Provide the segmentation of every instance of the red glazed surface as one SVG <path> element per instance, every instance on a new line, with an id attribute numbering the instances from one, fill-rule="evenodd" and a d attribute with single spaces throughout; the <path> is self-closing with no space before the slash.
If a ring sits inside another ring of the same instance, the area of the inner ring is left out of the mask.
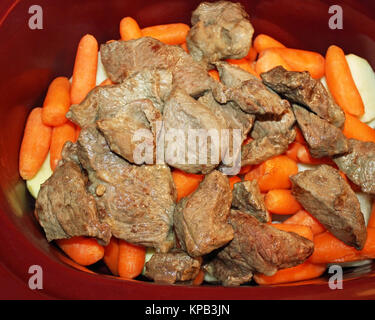
<path id="1" fill-rule="evenodd" d="M 118 26 L 122 16 L 133 16 L 143 26 L 175 22 L 189 23 L 190 14 L 200 1 L 166 0 L 152 1 L 106 0 L 94 0 L 80 1 L 70 0 L 38 1 L 44 12 L 43 30 L 32 30 L 28 29 L 29 7 L 35 3 L 29 0 L 19 1 L 2 0 L 0 4 L 0 63 L 1 67 L 0 90 L 1 101 L 0 108 L 1 120 L 0 133 L 0 299 L 38 299 L 42 298 L 63 299 L 354 299 L 375 298 L 375 271 L 372 265 L 346 271 L 343 290 L 330 290 L 325 277 L 308 282 L 270 287 L 250 287 L 228 288 L 213 286 L 194 287 L 178 286 L 163 286 L 145 282 L 121 280 L 108 276 L 86 273 L 75 269 L 59 260 L 57 250 L 46 241 L 43 233 L 33 218 L 33 203 L 18 173 L 18 153 L 26 118 L 31 108 L 41 105 L 49 83 L 55 76 L 71 76 L 76 46 L 80 37 L 86 33 L 93 33 L 100 43 L 119 37 Z M 330 44 L 338 44 L 348 53 L 354 53 L 364 57 L 375 67 L 375 2 L 371 0 L 338 0 L 334 1 L 312 0 L 299 1 L 293 0 L 253 0 L 241 1 L 250 14 L 256 33 L 267 33 L 290 47 L 319 51 L 323 55 Z M 328 25 L 328 7 L 334 4 L 342 5 L 344 13 L 344 30 L 329 30 Z M 28 287 L 28 270 L 31 265 L 40 265 L 43 269 L 43 290 L 32 291 Z"/>

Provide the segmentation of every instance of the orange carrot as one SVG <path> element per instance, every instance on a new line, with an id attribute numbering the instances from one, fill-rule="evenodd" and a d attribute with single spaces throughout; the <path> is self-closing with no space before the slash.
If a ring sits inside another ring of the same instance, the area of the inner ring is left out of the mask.
<path id="1" fill-rule="evenodd" d="M 227 59 L 226 61 L 230 64 L 235 65 L 246 71 L 259 78 L 260 78 L 258 73 L 256 72 L 252 66 L 251 61 L 250 63 L 247 59 L 243 58 L 244 59 Z"/>
<path id="2" fill-rule="evenodd" d="M 302 145 L 298 142 L 294 142 L 290 144 L 287 151 L 286 150 L 286 155 L 293 160 L 297 162 L 299 161 L 297 156 L 298 152 L 298 151 Z"/>
<path id="3" fill-rule="evenodd" d="M 368 223 L 368 227 L 374 227 L 375 229 L 375 201 L 373 201 L 372 205 L 372 209 L 369 221 Z"/>
<path id="4" fill-rule="evenodd" d="M 319 277 L 325 272 L 326 268 L 326 264 L 313 264 L 307 261 L 306 262 L 291 268 L 282 269 L 278 271 L 272 276 L 267 276 L 258 273 L 254 275 L 254 279 L 258 284 L 263 285 L 268 285 L 277 284 L 307 280 Z"/>
<path id="5" fill-rule="evenodd" d="M 87 266 L 95 263 L 103 258 L 104 254 L 104 247 L 99 244 L 96 239 L 79 236 L 80 237 L 74 237 L 67 239 L 62 239 L 56 240 L 57 245 L 74 261 L 79 264 L 83 266 Z"/>
<path id="6" fill-rule="evenodd" d="M 110 270 L 112 274 L 118 276 L 119 247 L 119 243 L 118 239 L 112 236 L 110 241 L 108 245 L 103 249 L 105 249 L 104 256 L 103 258 L 104 262 Z"/>
<path id="7" fill-rule="evenodd" d="M 244 58 L 250 61 L 251 62 L 255 61 L 257 57 L 258 52 L 257 51 L 253 46 L 252 46 L 249 51 L 246 57 Z"/>
<path id="8" fill-rule="evenodd" d="M 172 172 L 172 176 L 176 187 L 177 193 L 177 201 L 178 201 L 182 198 L 187 196 L 196 190 L 202 180 L 203 180 L 204 176 L 202 175 L 192 174 L 179 170 L 175 170 Z"/>
<path id="9" fill-rule="evenodd" d="M 244 166 L 243 166 L 240 170 L 239 174 L 242 175 L 243 175 L 249 172 L 253 167 L 252 165 L 246 165 Z"/>
<path id="10" fill-rule="evenodd" d="M 164 43 L 172 45 L 178 45 L 183 43 L 186 41 L 186 37 L 191 27 L 183 23 L 175 23 L 172 24 L 159 25 L 148 27 L 142 29 L 142 34 L 145 38 L 147 36 L 152 37 Z"/>
<path id="11" fill-rule="evenodd" d="M 281 155 L 272 158 L 264 162 L 259 166 L 249 172 L 245 176 L 245 180 L 250 180 L 257 179 L 261 192 L 266 192 L 273 189 L 289 189 L 291 186 L 291 182 L 289 176 L 296 174 L 298 171 L 298 167 L 296 162 L 285 155 Z M 252 171 L 257 170 L 254 172 Z"/>
<path id="12" fill-rule="evenodd" d="M 310 227 L 302 225 L 294 224 L 289 224 L 277 223 L 273 224 L 272 225 L 272 226 L 280 230 L 289 232 L 293 232 L 309 240 L 313 241 L 313 237 L 314 237 L 313 233 Z"/>
<path id="13" fill-rule="evenodd" d="M 76 127 L 72 122 L 68 121 L 68 122 L 60 126 L 53 128 L 51 141 L 50 152 L 50 165 L 52 170 L 54 171 L 58 163 L 61 159 L 61 153 L 64 145 L 67 141 L 76 142 Z"/>
<path id="14" fill-rule="evenodd" d="M 369 227 L 367 227 L 367 238 L 364 246 L 362 250 L 360 250 L 359 254 L 361 258 L 360 260 L 367 259 L 374 259 L 375 257 L 375 228 Z"/>
<path id="15" fill-rule="evenodd" d="M 325 74 L 325 61 L 324 57 L 320 54 L 316 52 L 301 50 L 297 49 L 283 48 L 272 48 L 271 50 L 279 54 L 294 71 L 308 71 L 313 78 L 318 79 L 322 78 Z"/>
<path id="16" fill-rule="evenodd" d="M 70 107 L 70 83 L 68 78 L 64 77 L 58 77 L 53 80 L 50 85 L 46 96 L 44 102 L 42 112 L 42 119 L 44 124 L 50 126 L 58 126 L 63 124 L 68 120 L 65 116 L 68 111 Z"/>
<path id="17" fill-rule="evenodd" d="M 266 50 L 261 52 L 256 63 L 255 68 L 256 73 L 260 75 L 261 74 L 265 72 L 267 72 L 274 68 L 278 66 L 280 66 L 284 67 L 284 68 L 289 71 L 293 71 L 290 65 L 281 57 L 281 55 L 274 51 L 273 50 L 275 49 L 268 49 Z"/>
<path id="18" fill-rule="evenodd" d="M 306 145 L 306 141 L 301 131 L 297 126 L 295 129 L 296 133 L 296 137 L 295 141 L 301 144 Z"/>
<path id="19" fill-rule="evenodd" d="M 145 255 L 146 251 L 145 247 L 132 244 L 127 242 L 123 240 L 119 240 L 118 270 L 119 276 L 124 278 L 131 279 L 136 277 L 141 274 L 145 261 Z"/>
<path id="20" fill-rule="evenodd" d="M 255 38 L 254 43 L 254 47 L 257 52 L 260 53 L 265 50 L 267 49 L 274 48 L 285 48 L 285 46 L 281 43 L 273 38 L 267 35 L 263 34 L 260 34 Z"/>
<path id="21" fill-rule="evenodd" d="M 351 138 L 363 141 L 375 142 L 375 130 L 366 124 L 362 122 L 356 117 L 346 113 L 346 119 L 344 124 L 343 131 L 344 135 L 348 138 Z"/>
<path id="22" fill-rule="evenodd" d="M 232 191 L 234 187 L 234 185 L 235 183 L 243 181 L 242 180 L 241 178 L 237 176 L 232 176 L 234 177 L 230 177 L 229 180 L 230 185 L 231 189 Z"/>
<path id="23" fill-rule="evenodd" d="M 335 45 L 333 45 L 328 48 L 326 55 L 326 78 L 329 89 L 338 105 L 346 112 L 352 115 L 359 117 L 364 114 L 364 105 L 362 99 L 353 79 L 352 75 L 343 50 Z"/>
<path id="24" fill-rule="evenodd" d="M 214 79 L 218 81 L 220 81 L 220 77 L 218 71 L 216 70 L 211 70 L 207 72 L 209 73 L 209 75 Z"/>
<path id="25" fill-rule="evenodd" d="M 192 284 L 195 286 L 198 286 L 202 284 L 204 280 L 205 273 L 204 270 L 200 269 L 198 274 L 195 279 L 194 279 Z"/>
<path id="26" fill-rule="evenodd" d="M 100 86 L 113 85 L 113 82 L 108 78 L 104 80 L 98 85 Z"/>
<path id="27" fill-rule="evenodd" d="M 324 226 L 315 218 L 306 211 L 304 210 L 300 210 L 292 216 L 283 222 L 283 224 L 294 224 L 307 226 L 311 228 L 313 234 L 316 235 L 322 233 L 326 230 Z"/>
<path id="28" fill-rule="evenodd" d="M 308 148 L 306 145 L 300 145 L 297 151 L 297 161 L 301 163 L 308 164 L 327 164 L 334 165 L 334 163 L 331 159 L 327 157 L 321 158 L 314 158 L 312 157 Z"/>
<path id="29" fill-rule="evenodd" d="M 28 117 L 25 128 L 24 135 L 21 146 L 19 158 L 19 171 L 22 178 L 26 180 L 34 177 L 42 165 L 48 153 L 51 141 L 52 132 L 52 128 L 44 124 L 42 120 L 42 108 L 34 108 Z"/>
<path id="30" fill-rule="evenodd" d="M 184 49 L 185 52 L 189 53 L 189 52 L 186 42 L 185 42 L 180 45 L 182 49 Z"/>
<path id="31" fill-rule="evenodd" d="M 120 35 L 122 40 L 126 41 L 134 39 L 137 39 L 142 37 L 142 32 L 136 20 L 131 17 L 124 17 L 120 22 Z"/>
<path id="32" fill-rule="evenodd" d="M 299 203 L 292 194 L 291 190 L 285 189 L 274 189 L 267 192 L 265 199 L 265 204 L 268 211 L 272 213 L 279 214 L 284 214 L 286 215 L 293 214 L 302 209 L 301 205 Z"/>
<path id="33" fill-rule="evenodd" d="M 89 273 L 94 274 L 96 273 L 83 266 L 75 262 L 64 255 L 63 253 L 57 252 L 57 256 L 58 256 L 60 260 L 76 269 Z"/>
<path id="34" fill-rule="evenodd" d="M 95 38 L 91 35 L 87 35 L 83 36 L 79 43 L 77 50 L 73 72 L 71 91 L 71 104 L 77 104 L 81 103 L 86 96 L 90 90 L 94 88 L 96 84 L 96 78 L 98 58 L 98 44 Z"/>

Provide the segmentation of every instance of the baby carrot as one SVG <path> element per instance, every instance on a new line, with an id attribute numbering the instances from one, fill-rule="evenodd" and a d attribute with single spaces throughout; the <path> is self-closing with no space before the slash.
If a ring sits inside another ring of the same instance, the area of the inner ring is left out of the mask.
<path id="1" fill-rule="evenodd" d="M 354 116 L 359 117 L 364 114 L 364 105 L 362 99 L 353 79 L 352 75 L 343 50 L 334 45 L 328 48 L 326 55 L 326 78 L 329 89 L 335 100 L 341 107 L 344 111 Z"/>
<path id="2" fill-rule="evenodd" d="M 193 283 L 191 283 L 195 286 L 198 286 L 202 284 L 204 280 L 205 273 L 204 270 L 200 269 L 198 274 L 193 281 Z"/>
<path id="3" fill-rule="evenodd" d="M 316 52 L 295 49 L 285 48 L 272 48 L 268 49 L 280 55 L 293 70 L 294 71 L 308 71 L 314 79 L 319 79 L 323 77 L 325 73 L 325 60 L 323 56 Z"/>
<path id="4" fill-rule="evenodd" d="M 373 199 L 372 208 L 372 209 L 370 217 L 368 224 L 368 227 L 374 227 L 375 229 L 375 202 Z"/>
<path id="5" fill-rule="evenodd" d="M 87 34 L 88 35 L 83 36 L 79 43 L 77 50 L 73 72 L 71 91 L 71 104 L 79 104 L 84 99 L 91 89 L 95 87 L 96 83 L 96 79 L 98 58 L 98 44 L 95 38 L 91 35 Z"/>
<path id="6" fill-rule="evenodd" d="M 274 48 L 285 48 L 285 46 L 281 43 L 273 38 L 267 35 L 263 34 L 259 34 L 255 39 L 254 42 L 254 46 L 255 50 L 259 53 L 267 49 Z"/>
<path id="7" fill-rule="evenodd" d="M 311 228 L 313 234 L 316 235 L 321 233 L 325 231 L 326 230 L 324 226 L 315 218 L 306 211 L 305 210 L 301 210 L 296 213 L 283 222 L 283 224 L 294 224 L 307 226 Z"/>
<path id="8" fill-rule="evenodd" d="M 177 193 L 177 201 L 178 201 L 182 198 L 187 196 L 196 190 L 202 180 L 203 180 L 204 176 L 202 175 L 192 174 L 181 171 L 176 169 L 172 172 L 172 176 L 176 187 Z"/>
<path id="9" fill-rule="evenodd" d="M 54 171 L 58 163 L 61 159 L 61 153 L 64 145 L 67 141 L 76 142 L 76 127 L 72 122 L 68 121 L 68 122 L 60 126 L 53 128 L 51 141 L 50 152 L 50 161 L 51 169 Z"/>
<path id="10" fill-rule="evenodd" d="M 70 83 L 68 78 L 64 77 L 58 77 L 53 80 L 50 85 L 46 96 L 44 102 L 42 112 L 42 117 L 43 123 L 49 126 L 58 126 L 63 124 L 68 120 L 65 116 L 68 111 L 70 107 Z"/>
<path id="11" fill-rule="evenodd" d="M 126 17 L 121 20 L 120 25 L 120 35 L 122 40 L 126 41 L 134 39 L 137 39 L 142 37 L 142 32 L 136 20 L 131 17 Z"/>
<path id="12" fill-rule="evenodd" d="M 300 145 L 297 151 L 297 162 L 299 162 L 305 164 L 328 164 L 332 165 L 334 164 L 332 160 L 331 159 L 327 157 L 323 158 L 314 158 L 312 157 L 308 148 L 306 145 Z"/>
<path id="13" fill-rule="evenodd" d="M 351 138 L 363 141 L 375 142 L 375 130 L 366 124 L 362 122 L 356 117 L 347 113 L 346 112 L 346 117 L 344 125 L 343 130 L 344 135 L 348 138 Z"/>
<path id="14" fill-rule="evenodd" d="M 24 135 L 21 146 L 19 158 L 19 171 L 22 178 L 26 180 L 33 178 L 41 167 L 49 151 L 51 141 L 52 129 L 51 127 L 45 125 L 42 120 L 42 108 L 34 108 L 28 117 L 25 128 Z"/>
<path id="15" fill-rule="evenodd" d="M 246 165 L 242 167 L 241 166 L 240 172 L 237 174 L 243 175 L 249 172 L 253 167 L 252 165 Z"/>
<path id="16" fill-rule="evenodd" d="M 99 244 L 96 239 L 92 238 L 88 238 L 81 236 L 66 239 L 62 239 L 56 240 L 57 245 L 74 261 L 79 264 L 83 266 L 87 266 L 95 263 L 103 258 L 104 254 L 104 247 Z"/>
<path id="17" fill-rule="evenodd" d="M 119 248 L 119 242 L 117 238 L 113 237 L 111 237 L 111 239 L 109 243 L 104 249 L 105 249 L 104 254 L 104 259 L 103 257 L 104 262 L 110 270 L 112 274 L 117 276 L 118 274 L 118 268 Z"/>
<path id="18" fill-rule="evenodd" d="M 292 194 L 291 190 L 285 189 L 274 189 L 267 192 L 265 198 L 265 205 L 268 211 L 272 213 L 279 214 L 284 214 L 286 215 L 293 214 L 302 209 L 302 207 Z"/>
<path id="19" fill-rule="evenodd" d="M 230 64 L 235 65 L 246 71 L 259 78 L 260 78 L 258 73 L 254 70 L 250 61 L 244 58 L 242 59 L 227 59 L 226 61 Z"/>
<path id="20" fill-rule="evenodd" d="M 301 144 L 306 145 L 306 141 L 301 131 L 297 126 L 295 129 L 296 133 L 296 137 L 295 141 Z"/>
<path id="21" fill-rule="evenodd" d="M 146 251 L 145 247 L 136 245 L 129 243 L 124 240 L 119 240 L 119 247 L 118 266 L 118 270 L 119 276 L 128 279 L 132 279 L 140 275 L 143 269 L 145 261 L 145 255 Z"/>
<path id="22" fill-rule="evenodd" d="M 142 29 L 142 36 L 147 37 L 145 36 L 152 37 L 164 43 L 172 45 L 178 45 L 183 43 L 186 41 L 186 37 L 191 27 L 183 23 L 174 23 L 172 24 L 158 25 L 147 27 Z"/>
<path id="23" fill-rule="evenodd" d="M 251 62 L 255 61 L 257 57 L 258 52 L 257 51 L 254 47 L 255 46 L 252 46 L 249 51 L 246 57 L 244 58 L 250 61 Z"/>
<path id="24" fill-rule="evenodd" d="M 114 83 L 108 78 L 104 80 L 98 85 L 101 86 L 111 85 Z"/>
<path id="25" fill-rule="evenodd" d="M 272 226 L 280 230 L 289 232 L 293 232 L 311 241 L 313 241 L 313 237 L 314 237 L 313 233 L 310 227 L 302 225 L 294 224 L 274 223 L 276 224 L 272 224 Z"/>
<path id="26" fill-rule="evenodd" d="M 58 256 L 60 260 L 76 269 L 89 273 L 94 274 L 96 273 L 83 266 L 75 262 L 64 255 L 63 253 L 57 252 L 57 256 Z"/>
<path id="27" fill-rule="evenodd" d="M 218 71 L 216 70 L 211 70 L 207 72 L 209 73 L 208 74 L 214 79 L 218 81 L 220 81 L 220 77 Z"/>
<path id="28" fill-rule="evenodd" d="M 229 180 L 230 185 L 231 189 L 232 191 L 234 187 L 234 185 L 235 183 L 240 182 L 242 181 L 240 177 L 236 176 L 232 176 L 234 177 L 230 177 Z"/>
<path id="29" fill-rule="evenodd" d="M 186 42 L 184 42 L 180 45 L 182 49 L 184 49 L 185 52 L 189 53 L 189 52 Z"/>
<path id="30" fill-rule="evenodd" d="M 263 285 L 268 285 L 277 284 L 307 280 L 319 277 L 325 272 L 326 268 L 326 264 L 315 264 L 308 262 L 310 261 L 306 261 L 301 264 L 291 268 L 282 269 L 277 271 L 273 276 L 267 276 L 258 273 L 254 275 L 254 279 L 258 284 Z"/>
<path id="31" fill-rule="evenodd" d="M 261 52 L 257 61 L 256 62 L 255 69 L 256 73 L 260 75 L 262 73 L 267 72 L 274 68 L 278 66 L 282 66 L 283 67 L 287 70 L 289 71 L 293 71 L 290 65 L 286 62 L 281 55 L 271 49 L 268 49 Z"/>
<path id="32" fill-rule="evenodd" d="M 302 145 L 298 142 L 295 141 L 289 145 L 287 152 L 286 150 L 286 155 L 290 158 L 297 162 L 299 161 L 297 156 L 298 152 L 298 151 Z"/>

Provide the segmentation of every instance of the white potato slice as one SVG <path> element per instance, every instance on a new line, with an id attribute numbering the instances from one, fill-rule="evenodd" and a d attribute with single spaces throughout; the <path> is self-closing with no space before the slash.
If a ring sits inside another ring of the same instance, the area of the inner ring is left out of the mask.
<path id="1" fill-rule="evenodd" d="M 26 184 L 27 188 L 31 194 L 34 198 L 37 198 L 41 185 L 52 175 L 53 171 L 51 170 L 50 163 L 50 155 L 49 152 L 42 166 L 39 170 L 37 174 L 31 179 L 26 181 Z"/>
<path id="2" fill-rule="evenodd" d="M 361 121 L 365 122 L 369 122 L 375 119 L 375 75 L 374 71 L 368 61 L 354 54 L 350 54 L 345 56 L 347 61 L 355 83 L 362 98 L 364 104 L 365 110 L 365 114 L 361 117 Z"/>
<path id="3" fill-rule="evenodd" d="M 356 195 L 360 203 L 361 211 L 364 216 L 366 226 L 367 226 L 371 214 L 372 204 L 372 197 L 368 194 L 361 192 L 356 192 Z"/>
<path id="4" fill-rule="evenodd" d="M 210 274 L 206 272 L 205 271 L 204 280 L 205 281 L 211 283 L 216 283 L 220 281 L 217 278 Z"/>
<path id="5" fill-rule="evenodd" d="M 306 164 L 299 163 L 297 164 L 298 168 L 298 172 L 301 172 L 307 170 L 312 170 L 316 168 L 317 166 L 318 165 Z"/>
<path id="6" fill-rule="evenodd" d="M 145 263 L 142 271 L 142 275 L 145 275 L 146 269 L 145 264 L 146 266 L 146 264 L 151 258 L 155 252 L 155 249 L 153 248 L 147 248 L 146 250 L 145 259 Z"/>
<path id="7" fill-rule="evenodd" d="M 326 89 L 328 92 L 329 90 L 328 86 L 325 75 L 324 77 L 321 78 L 320 81 Z"/>
<path id="8" fill-rule="evenodd" d="M 98 85 L 108 78 L 107 74 L 106 73 L 105 69 L 102 63 L 100 52 L 98 52 L 98 61 L 97 70 L 96 81 L 96 85 Z"/>

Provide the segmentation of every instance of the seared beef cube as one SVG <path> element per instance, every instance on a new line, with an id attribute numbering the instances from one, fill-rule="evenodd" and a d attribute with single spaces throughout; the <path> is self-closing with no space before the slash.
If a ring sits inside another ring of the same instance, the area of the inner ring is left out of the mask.
<path id="1" fill-rule="evenodd" d="M 292 184 L 292 193 L 305 209 L 317 219 L 336 237 L 348 245 L 362 250 L 367 236 L 364 218 L 361 212 L 359 201 L 350 186 L 340 174 L 339 171 L 328 165 L 320 165 L 317 169 L 304 171 L 290 177 Z"/>
<path id="2" fill-rule="evenodd" d="M 299 127 L 308 145 L 311 155 L 315 158 L 329 157 L 345 153 L 348 151 L 348 143 L 346 138 L 340 129 L 331 124 L 327 121 L 306 110 L 302 107 L 293 104 L 293 110 Z"/>
<path id="3" fill-rule="evenodd" d="M 225 284 L 232 284 L 231 273 L 228 279 L 228 273 L 222 271 L 225 267 L 230 270 L 238 270 L 238 275 L 245 280 L 251 278 L 252 272 L 259 272 L 269 276 L 275 274 L 278 269 L 293 267 L 304 262 L 313 253 L 313 242 L 292 232 L 281 231 L 271 225 L 259 222 L 255 217 L 237 210 L 232 210 L 229 218 L 229 222 L 234 229 L 234 238 L 229 244 L 219 251 L 216 257 L 209 263 L 208 270 L 212 269 L 212 274 Z M 233 284 L 240 284 L 237 278 Z"/>
<path id="4" fill-rule="evenodd" d="M 248 213 L 256 218 L 261 222 L 270 222 L 270 216 L 267 210 L 264 202 L 264 198 L 260 191 L 259 186 L 256 180 L 252 181 L 246 181 L 235 183 L 233 189 L 232 193 L 233 197 L 232 203 L 232 207 L 246 213 Z"/>
<path id="5" fill-rule="evenodd" d="M 220 137 L 222 129 L 227 129 L 228 127 L 223 117 L 218 117 L 211 108 L 197 101 L 181 89 L 175 88 L 167 100 L 165 106 L 163 118 L 164 122 L 164 135 L 161 135 L 161 139 L 164 139 L 165 153 L 165 162 L 171 166 L 192 173 L 209 173 L 220 164 L 221 156 L 221 141 Z M 194 142 L 196 143 L 196 148 L 192 147 Z M 160 140 L 158 145 L 164 145 Z M 196 133 L 197 137 L 193 137 Z"/>
<path id="6" fill-rule="evenodd" d="M 248 53 L 251 46 L 254 30 L 248 18 L 248 15 L 242 7 L 240 3 L 235 3 L 227 1 L 220 1 L 212 3 L 206 2 L 201 3 L 193 13 L 191 19 L 192 27 L 189 32 L 186 39 L 189 52 L 196 61 L 201 61 L 209 63 L 224 59 L 239 59 L 245 57 Z"/>
<path id="7" fill-rule="evenodd" d="M 345 120 L 345 115 L 341 108 L 336 104 L 321 82 L 312 78 L 309 72 L 297 72 L 285 70 L 282 66 L 279 66 L 265 73 L 261 74 L 264 83 L 278 93 L 292 102 L 302 105 L 306 107 L 323 119 L 327 120 L 328 122 L 337 127 L 342 127 Z"/>
<path id="8" fill-rule="evenodd" d="M 96 204 L 93 196 L 87 192 L 86 188 L 87 182 L 87 178 L 83 173 L 79 165 L 72 161 L 62 161 L 56 169 L 51 177 L 42 185 L 36 201 L 36 212 L 39 221 L 45 232 L 48 241 L 59 239 L 64 239 L 76 236 L 82 236 L 95 237 L 105 244 L 109 242 L 111 235 L 109 226 L 99 220 Z"/>
<path id="9" fill-rule="evenodd" d="M 219 73 L 221 82 L 226 86 L 232 88 L 241 86 L 242 83 L 249 80 L 258 80 L 256 77 L 248 72 L 241 68 L 223 61 L 219 61 L 221 62 L 215 62 L 215 65 Z"/>
<path id="10" fill-rule="evenodd" d="M 151 258 L 145 265 L 145 276 L 152 279 L 156 282 L 172 284 L 178 282 L 188 281 L 195 279 L 199 272 L 201 264 L 201 258 L 193 258 L 189 256 L 189 255 L 182 251 L 174 251 L 167 253 L 155 253 Z"/>
<path id="11" fill-rule="evenodd" d="M 169 71 L 163 70 L 152 70 L 146 69 L 141 72 L 134 74 L 126 79 L 124 82 L 118 85 L 112 85 L 101 87 L 95 87 L 87 96 L 81 104 L 71 106 L 71 107 L 66 117 L 82 128 L 96 122 L 97 120 L 111 118 L 115 117 L 120 110 L 125 109 L 132 102 L 136 100 L 146 99 L 150 100 L 155 108 L 162 112 L 164 105 L 164 101 L 170 93 L 172 89 L 172 75 Z"/>
<path id="12" fill-rule="evenodd" d="M 97 121 L 97 126 L 103 134 L 107 141 L 111 150 L 124 158 L 130 162 L 138 164 L 143 163 L 145 159 L 139 157 L 139 159 L 134 159 L 135 153 L 140 142 L 134 139 L 139 133 L 139 140 L 142 137 L 146 137 L 144 143 L 148 143 L 148 150 L 154 150 L 154 146 L 156 139 L 156 122 L 162 120 L 159 110 L 155 108 L 150 100 L 144 99 L 146 100 L 136 100 L 121 108 L 119 108 L 118 112 Z M 153 151 L 149 158 L 145 161 L 149 163 L 154 163 Z"/>
<path id="13" fill-rule="evenodd" d="M 295 130 L 291 130 L 285 134 L 272 135 L 263 137 L 252 141 L 242 146 L 242 155 L 241 160 L 242 166 L 249 165 L 259 164 L 275 156 L 280 155 L 287 151 L 288 147 L 291 142 L 295 140 L 296 134 Z"/>
<path id="14" fill-rule="evenodd" d="M 101 219 L 109 225 L 114 236 L 132 243 L 152 247 L 164 252 L 168 251 L 173 245 L 172 229 L 173 215 L 176 197 L 176 192 L 170 169 L 164 165 L 144 165 L 140 166 L 132 165 L 122 158 L 110 151 L 105 139 L 93 125 L 82 129 L 78 142 L 78 154 L 81 164 L 88 172 L 90 183 L 89 191 L 95 196 Z"/>
<path id="15" fill-rule="evenodd" d="M 125 78 L 134 73 L 142 71 L 149 68 L 160 68 L 168 70 L 172 73 L 174 86 L 178 86 L 184 89 L 189 95 L 196 97 L 200 95 L 214 86 L 216 81 L 209 76 L 204 66 L 197 62 L 179 46 L 174 46 L 165 44 L 153 38 L 147 37 L 143 37 L 139 39 L 127 41 L 116 41 L 102 45 L 100 50 L 103 64 L 108 75 L 111 80 L 116 83 L 122 82 Z"/>
<path id="16" fill-rule="evenodd" d="M 214 171 L 206 176 L 196 191 L 187 197 L 182 199 L 177 205 L 174 214 L 174 224 L 177 237 L 181 246 L 190 256 L 195 257 L 201 256 L 209 253 L 214 250 L 223 246 L 233 239 L 233 228 L 228 224 L 227 220 L 230 210 L 232 195 L 228 178 L 218 171 Z"/>
<path id="17" fill-rule="evenodd" d="M 350 180 L 359 186 L 360 186 L 362 191 L 368 193 L 375 195 L 375 143 L 371 142 L 366 142 L 360 141 L 353 139 L 348 140 L 349 148 L 349 152 L 341 156 L 334 158 L 334 161 L 337 165 L 341 171 L 343 171 Z"/>

